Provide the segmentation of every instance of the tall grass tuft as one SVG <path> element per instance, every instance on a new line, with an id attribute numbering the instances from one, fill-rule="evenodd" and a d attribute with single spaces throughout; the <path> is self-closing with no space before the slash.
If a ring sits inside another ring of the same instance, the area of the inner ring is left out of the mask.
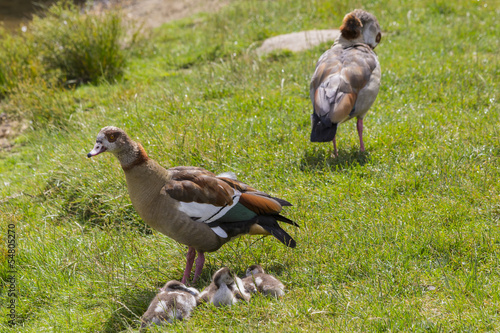
<path id="1" fill-rule="evenodd" d="M 15 36 L 10 34 L 0 27 L 0 98 L 4 97 L 22 81 L 30 80 L 39 75 L 42 69 L 37 57 L 34 56 L 33 44 L 28 35 Z"/>
<path id="2" fill-rule="evenodd" d="M 134 33 L 125 42 L 125 31 L 129 28 L 125 25 L 119 12 L 108 11 L 104 14 L 83 13 L 71 2 L 63 0 L 55 4 L 42 14 L 37 15 L 30 24 L 17 34 L 10 34 L 0 28 L 0 99 L 4 99 L 1 109 L 15 117 L 30 119 L 34 128 L 49 126 L 62 127 L 79 106 L 76 100 L 70 97 L 70 92 L 60 88 L 72 87 L 85 83 L 97 84 L 104 81 L 112 82 L 120 77 L 126 65 L 127 56 L 137 41 L 138 33 Z"/>
<path id="3" fill-rule="evenodd" d="M 107 12 L 103 14 L 81 14 L 77 6 L 70 2 L 62 0 L 48 9 L 44 17 L 35 16 L 31 25 L 32 32 L 38 45 L 44 66 L 50 71 L 56 74 L 64 85 L 71 85 L 85 83 L 97 83 L 102 79 L 111 81 L 120 76 L 126 63 L 126 51 L 121 42 L 125 32 L 121 16 L 118 12 Z"/>

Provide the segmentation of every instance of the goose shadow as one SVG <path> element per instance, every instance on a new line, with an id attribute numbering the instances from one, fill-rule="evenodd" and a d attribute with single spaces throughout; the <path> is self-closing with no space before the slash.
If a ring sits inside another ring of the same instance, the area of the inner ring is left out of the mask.
<path id="1" fill-rule="evenodd" d="M 362 166 L 371 162 L 371 156 L 369 152 L 360 152 L 358 148 L 354 147 L 349 150 L 342 149 L 338 151 L 338 156 L 336 157 L 332 155 L 332 151 L 315 147 L 305 151 L 304 154 L 299 163 L 300 170 L 305 172 L 309 171 L 329 169 L 331 171 L 339 171 L 351 168 L 358 165 Z"/>

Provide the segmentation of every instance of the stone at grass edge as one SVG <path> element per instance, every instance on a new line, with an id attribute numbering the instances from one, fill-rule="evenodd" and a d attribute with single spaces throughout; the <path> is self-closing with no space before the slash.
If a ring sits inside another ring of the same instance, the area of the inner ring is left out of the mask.
<path id="1" fill-rule="evenodd" d="M 329 30 L 311 30 L 291 33 L 277 36 L 266 39 L 260 47 L 255 51 L 261 56 L 276 50 L 289 50 L 293 52 L 299 52 L 311 48 L 324 42 L 332 42 L 340 35 L 340 31 L 336 29 Z"/>

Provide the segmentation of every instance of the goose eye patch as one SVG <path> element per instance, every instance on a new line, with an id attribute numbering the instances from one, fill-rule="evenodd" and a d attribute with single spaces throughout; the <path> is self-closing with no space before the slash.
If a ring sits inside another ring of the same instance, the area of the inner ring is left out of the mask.
<path id="1" fill-rule="evenodd" d="M 118 136 L 119 135 L 112 133 L 114 134 L 109 134 L 108 137 L 108 141 L 112 142 L 116 141 L 116 140 Z"/>
<path id="2" fill-rule="evenodd" d="M 376 42 L 379 43 L 381 39 L 381 35 L 379 32 L 376 37 Z"/>

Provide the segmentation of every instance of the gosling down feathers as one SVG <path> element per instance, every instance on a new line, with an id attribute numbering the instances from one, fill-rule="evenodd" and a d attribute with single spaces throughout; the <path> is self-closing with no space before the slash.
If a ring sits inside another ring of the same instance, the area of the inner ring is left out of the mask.
<path id="1" fill-rule="evenodd" d="M 166 283 L 165 285 L 155 297 L 150 304 L 147 310 L 141 318 L 141 329 L 151 324 L 162 325 L 166 323 L 171 323 L 175 320 L 181 320 L 189 318 L 198 301 L 199 293 L 195 288 L 187 287 L 179 281 L 173 280 Z"/>
<path id="2" fill-rule="evenodd" d="M 341 33 L 331 48 L 320 56 L 310 84 L 310 96 L 313 106 L 313 113 L 311 117 L 312 127 L 310 142 L 326 142 L 333 141 L 334 155 L 337 156 L 336 134 L 338 125 L 352 118 L 357 117 L 357 129 L 360 142 L 360 151 L 364 152 L 365 148 L 362 135 L 363 131 L 363 119 L 376 98 L 380 87 L 381 71 L 377 56 L 373 50 L 381 40 L 381 29 L 375 16 L 363 10 L 357 9 L 344 17 L 342 26 L 340 28 Z"/>
<path id="3" fill-rule="evenodd" d="M 251 265 L 246 271 L 246 276 L 242 280 L 246 290 L 250 290 L 253 292 L 257 291 L 264 295 L 269 296 L 275 297 L 277 298 L 285 294 L 285 287 L 282 282 L 275 277 L 269 274 L 266 274 L 263 268 L 259 265 Z"/>
<path id="4" fill-rule="evenodd" d="M 226 306 L 230 306 L 236 303 L 240 300 L 247 302 L 250 300 L 250 293 L 245 288 L 242 280 L 233 274 L 228 267 L 223 267 L 214 273 L 211 284 L 206 289 L 201 292 L 199 297 L 200 301 L 204 301 L 213 304 L 217 307 Z"/>
<path id="5" fill-rule="evenodd" d="M 188 246 L 186 266 L 181 282 L 185 284 L 190 275 L 197 252 L 197 255 L 193 284 L 201 273 L 205 261 L 204 252 L 213 252 L 235 237 L 245 234 L 272 235 L 285 245 L 294 249 L 296 243 L 291 236 L 280 227 L 278 220 L 299 227 L 296 223 L 279 214 L 283 206 L 292 206 L 288 201 L 272 197 L 237 180 L 231 175 L 216 175 L 202 168 L 185 166 L 165 169 L 147 155 L 140 143 L 134 142 L 123 130 L 116 127 L 108 126 L 102 129 L 97 136 L 94 148 L 87 156 L 91 157 L 104 152 L 113 153 L 118 159 L 125 174 L 129 196 L 134 207 L 143 220 L 153 228 L 179 242 Z"/>

